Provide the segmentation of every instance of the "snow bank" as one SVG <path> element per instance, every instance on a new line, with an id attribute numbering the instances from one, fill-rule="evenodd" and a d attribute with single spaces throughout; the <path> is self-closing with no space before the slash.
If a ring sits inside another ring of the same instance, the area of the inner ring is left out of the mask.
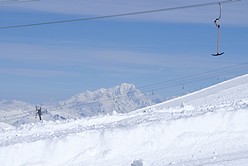
<path id="1" fill-rule="evenodd" d="M 171 121 L 160 121 L 143 123 L 136 125 L 132 124 L 130 125 L 128 120 L 120 122 L 118 121 L 111 125 L 100 128 L 91 129 L 75 133 L 70 132 L 65 135 L 47 138 L 43 138 L 37 133 L 33 133 L 32 137 L 40 137 L 39 141 L 33 141 L 28 137 L 18 143 L 0 147 L 0 157 L 5 160 L 0 160 L 0 165 L 4 166 L 15 165 L 97 165 L 101 166 L 104 161 L 104 165 L 130 165 L 136 161 L 143 161 L 143 165 L 150 165 L 154 164 L 161 165 L 172 163 L 172 161 L 178 161 L 178 155 L 183 160 L 188 160 L 194 157 L 212 157 L 217 154 L 226 152 L 230 153 L 237 149 L 241 151 L 247 150 L 248 144 L 248 109 L 228 112 L 211 112 L 200 116 L 196 116 L 188 118 L 181 118 Z M 69 122 L 67 125 L 70 126 Z"/>

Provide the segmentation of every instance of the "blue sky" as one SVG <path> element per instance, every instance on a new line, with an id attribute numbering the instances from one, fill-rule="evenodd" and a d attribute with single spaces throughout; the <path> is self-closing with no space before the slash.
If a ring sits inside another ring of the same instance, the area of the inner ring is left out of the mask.
<path id="1" fill-rule="evenodd" d="M 216 51 L 216 45 L 217 29 L 213 23 L 214 19 L 218 17 L 219 11 L 218 5 L 191 9 L 178 10 L 153 14 L 139 15 L 99 20 L 49 25 L 0 30 L 0 100 L 11 100 L 16 99 L 36 103 L 63 100 L 74 94 L 87 90 L 96 90 L 103 87 L 108 88 L 124 82 L 132 83 L 139 87 L 153 84 L 149 90 L 154 89 L 154 93 L 165 97 L 178 95 L 204 87 L 215 83 L 216 79 L 226 79 L 241 74 L 247 73 L 247 68 L 242 68 L 220 73 L 218 69 L 222 70 L 231 66 L 247 62 L 248 28 L 247 12 L 248 2 L 244 1 L 223 5 L 221 37 L 221 50 L 225 51 L 225 55 L 217 58 L 210 55 Z M 184 1 L 180 0 L 168 1 L 157 0 L 152 2 L 147 0 L 128 1 L 112 0 L 75 0 L 71 1 L 67 0 L 42 0 L 38 2 L 15 4 L 0 4 L 0 26 L 5 26 L 32 23 L 106 15 L 178 6 L 212 2 L 217 2 L 213 0 L 194 0 Z M 167 86 L 166 81 L 199 73 L 211 71 L 216 69 L 216 73 L 212 73 L 211 78 L 203 80 L 199 79 L 187 84 L 187 81 L 179 80 L 174 87 L 157 89 L 156 83 L 164 82 L 163 87 Z"/>

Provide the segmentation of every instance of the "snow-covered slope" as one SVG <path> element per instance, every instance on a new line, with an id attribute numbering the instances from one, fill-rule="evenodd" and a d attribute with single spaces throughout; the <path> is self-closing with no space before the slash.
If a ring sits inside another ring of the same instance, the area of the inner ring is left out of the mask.
<path id="1" fill-rule="evenodd" d="M 184 104 L 188 104 L 196 106 L 201 106 L 218 105 L 224 103 L 231 103 L 234 101 L 241 100 L 248 97 L 248 75 L 244 75 L 233 79 L 231 80 L 220 83 L 193 93 L 177 98 L 152 106 L 152 108 L 159 109 L 163 108 L 162 109 L 176 106 Z"/>
<path id="2" fill-rule="evenodd" d="M 13 129 L 3 130 L 0 134 L 0 165 L 6 166 L 13 165 L 71 165 L 100 166 L 104 165 L 113 166 L 125 166 L 129 165 L 136 166 L 172 166 L 184 166 L 206 165 L 217 166 L 221 165 L 230 166 L 237 165 L 242 166 L 246 166 L 248 162 L 248 96 L 247 92 L 248 84 L 248 75 L 240 77 L 180 98 L 165 102 L 161 104 L 123 114 L 116 114 L 104 116 L 87 117 L 82 119 L 52 122 L 45 122 L 34 124 L 27 124 Z"/>

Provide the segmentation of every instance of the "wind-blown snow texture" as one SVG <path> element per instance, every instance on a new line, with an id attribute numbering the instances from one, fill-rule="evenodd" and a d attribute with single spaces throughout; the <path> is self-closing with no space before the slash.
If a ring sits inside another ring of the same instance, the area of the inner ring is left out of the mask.
<path id="1" fill-rule="evenodd" d="M 188 95 L 156 105 L 124 114 L 103 115 L 94 117 L 88 117 L 77 120 L 71 120 L 52 122 L 46 122 L 26 124 L 16 128 L 11 127 L 2 123 L 0 129 L 0 165 L 6 166 L 13 165 L 71 165 L 100 166 L 104 165 L 111 166 L 125 166 L 129 165 L 136 166 L 163 166 L 168 165 L 179 166 L 212 165 L 216 166 L 223 165 L 234 166 L 232 165 L 246 166 L 248 161 L 248 74 Z"/>

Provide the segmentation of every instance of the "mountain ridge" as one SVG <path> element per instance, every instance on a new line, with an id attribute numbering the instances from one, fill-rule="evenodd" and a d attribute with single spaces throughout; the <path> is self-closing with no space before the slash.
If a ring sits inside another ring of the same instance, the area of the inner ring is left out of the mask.
<path id="1" fill-rule="evenodd" d="M 90 116 L 96 116 L 100 115 L 111 114 L 114 112 L 121 113 L 125 113 L 157 103 L 162 101 L 159 97 L 151 96 L 144 94 L 139 90 L 133 84 L 127 83 L 123 83 L 111 88 L 102 88 L 95 91 L 87 91 L 76 94 L 67 99 L 63 101 L 59 101 L 57 105 L 54 106 L 41 104 L 42 110 L 42 120 L 56 120 L 73 119 L 85 117 Z M 28 123 L 37 122 L 36 114 L 35 109 L 35 105 L 31 104 L 21 101 L 16 100 L 10 101 L 4 100 L 0 102 L 0 121 L 16 126 L 21 124 Z"/>

